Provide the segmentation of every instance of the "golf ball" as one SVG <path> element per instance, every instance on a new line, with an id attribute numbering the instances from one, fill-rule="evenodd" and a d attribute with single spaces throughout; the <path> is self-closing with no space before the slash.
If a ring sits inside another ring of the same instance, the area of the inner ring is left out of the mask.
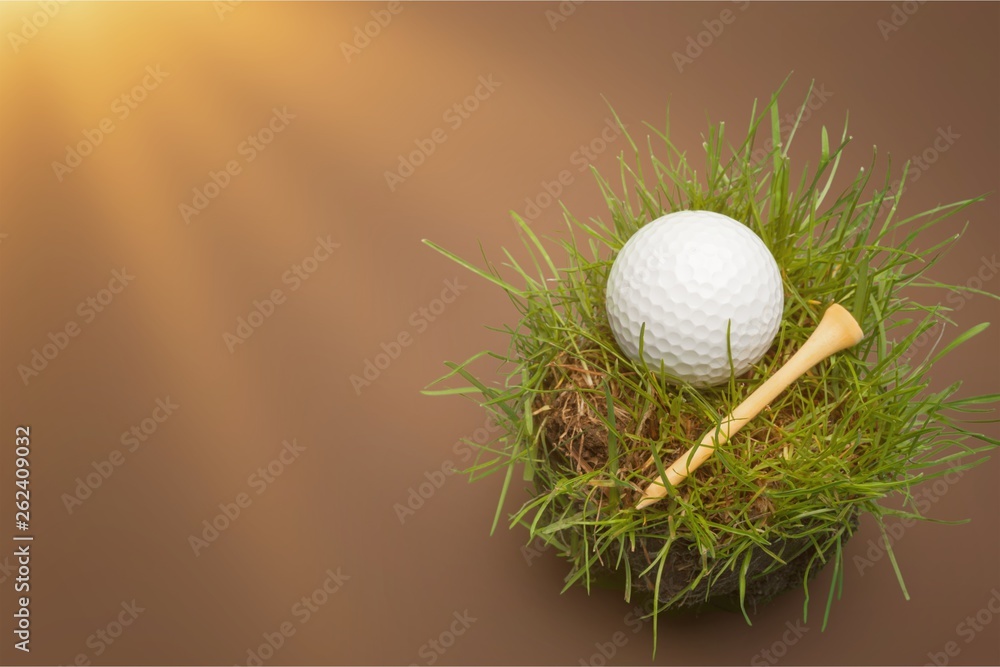
<path id="1" fill-rule="evenodd" d="M 761 239 L 745 225 L 722 214 L 706 211 L 681 211 L 665 215 L 641 227 L 627 242 L 614 260 L 607 283 L 606 307 L 613 335 L 624 353 L 638 361 L 642 328 L 642 355 L 651 371 L 662 370 L 699 388 L 728 381 L 731 372 L 739 377 L 764 355 L 778 331 L 784 304 L 782 280 L 776 261 Z"/>

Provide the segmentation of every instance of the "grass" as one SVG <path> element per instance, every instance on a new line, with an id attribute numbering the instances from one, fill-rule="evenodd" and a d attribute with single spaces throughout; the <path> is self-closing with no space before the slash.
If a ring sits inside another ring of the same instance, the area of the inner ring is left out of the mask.
<path id="1" fill-rule="evenodd" d="M 541 537 L 570 563 L 565 585 L 591 586 L 611 572 L 618 573 L 626 600 L 643 589 L 655 596 L 652 615 L 731 594 L 750 623 L 748 608 L 776 593 L 764 585 L 783 571 L 806 589 L 803 615 L 809 614 L 811 577 L 827 564 L 833 566 L 832 584 L 822 597 L 823 626 L 844 582 L 843 544 L 866 512 L 881 525 L 887 516 L 920 516 L 910 490 L 918 483 L 978 464 L 998 442 L 974 430 L 1000 395 L 958 398 L 959 383 L 938 391 L 929 391 L 933 366 L 988 325 L 975 326 L 943 344 L 924 345 L 935 325 L 949 321 L 947 306 L 915 302 L 909 295 L 919 287 L 989 294 L 940 283 L 925 275 L 960 234 L 930 248 L 917 249 L 918 237 L 982 198 L 955 202 L 904 218 L 897 216 L 898 196 L 891 191 L 889 176 L 873 181 L 876 156 L 836 195 L 832 185 L 849 139 L 846 126 L 838 140 L 820 130 L 818 166 L 794 178 L 787 153 L 800 124 L 784 140 L 779 132 L 778 91 L 765 106 L 753 105 L 748 133 L 731 144 L 722 123 L 708 128 L 700 170 L 671 140 L 669 123 L 648 127 L 643 151 L 621 125 L 630 148 L 620 156 L 614 183 L 592 170 L 608 207 L 608 217 L 579 220 L 563 207 L 566 236 L 543 240 L 515 213 L 528 260 L 503 249 L 504 263 L 477 266 L 428 241 L 428 245 L 505 291 L 521 318 L 503 330 L 510 336 L 508 350 L 483 352 L 449 367 L 424 393 L 470 396 L 497 417 L 502 435 L 481 447 L 469 474 L 475 479 L 498 473 L 504 478 L 494 521 L 527 527 L 529 542 Z M 781 269 L 785 290 L 784 319 L 773 346 L 751 372 L 706 390 L 670 383 L 622 354 L 611 335 L 604 307 L 605 282 L 614 255 L 640 226 L 668 212 L 685 208 L 717 211 L 744 222 L 765 241 Z M 859 345 L 818 365 L 788 389 L 664 501 L 642 511 L 633 508 L 641 490 L 782 364 L 807 339 L 827 305 L 837 302 L 852 312 L 867 334 Z M 508 507 L 508 496 L 516 478 L 530 482 L 530 499 L 519 507 Z M 771 148 L 763 159 L 753 160 L 754 146 L 769 134 Z M 501 382 L 495 373 L 475 372 L 486 358 L 499 362 Z M 904 596 L 909 596 L 890 544 L 885 544 Z M 891 509 L 884 501 L 901 495 L 902 509 Z"/>

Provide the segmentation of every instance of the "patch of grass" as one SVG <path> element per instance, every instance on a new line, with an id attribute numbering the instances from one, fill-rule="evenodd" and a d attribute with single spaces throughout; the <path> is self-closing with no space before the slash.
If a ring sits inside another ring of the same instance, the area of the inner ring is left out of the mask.
<path id="1" fill-rule="evenodd" d="M 730 144 L 721 122 L 704 135 L 704 163 L 699 171 L 670 138 L 669 118 L 662 127 L 650 126 L 643 151 L 621 125 L 631 149 L 621 155 L 614 184 L 593 171 L 608 208 L 608 218 L 581 221 L 564 208 L 566 238 L 542 240 L 515 214 L 530 263 L 526 265 L 505 249 L 503 266 L 476 266 L 431 242 L 427 244 L 507 292 L 521 319 L 507 328 L 509 350 L 482 353 L 450 367 L 425 393 L 470 396 L 494 414 L 502 429 L 498 439 L 481 447 L 469 472 L 474 480 L 497 472 L 505 477 L 494 521 L 527 527 L 530 542 L 540 537 L 570 562 L 566 585 L 592 585 L 608 573 L 618 573 L 626 600 L 637 590 L 654 595 L 653 613 L 730 598 L 750 621 L 748 609 L 793 585 L 806 587 L 805 613 L 809 612 L 809 579 L 829 562 L 835 570 L 831 586 L 823 597 L 823 625 L 843 585 L 843 544 L 865 512 L 881 523 L 887 515 L 919 516 L 909 490 L 917 483 L 979 463 L 997 442 L 974 430 L 978 421 L 1000 395 L 956 398 L 959 383 L 937 392 L 928 391 L 933 365 L 988 325 L 975 326 L 932 353 L 907 354 L 937 324 L 948 319 L 948 307 L 914 302 L 907 287 L 974 291 L 937 282 L 924 276 L 959 235 L 931 248 L 917 249 L 920 235 L 980 199 L 963 200 L 901 219 L 887 173 L 882 183 L 872 182 L 876 157 L 838 195 L 830 192 L 848 140 L 846 125 L 838 140 L 820 130 L 818 166 L 793 178 L 787 151 L 800 123 L 785 142 L 780 135 L 777 92 L 760 110 L 755 102 L 747 135 Z M 715 210 L 745 223 L 765 241 L 781 269 L 785 291 L 783 321 L 773 346 L 752 371 L 719 387 L 704 389 L 669 383 L 623 354 L 614 342 L 605 313 L 605 283 L 614 255 L 640 226 L 673 210 Z M 829 304 L 837 302 L 849 309 L 867 333 L 860 345 L 823 362 L 796 382 L 662 502 L 642 511 L 633 509 L 643 487 L 663 474 L 665 466 L 712 428 L 802 345 Z M 520 507 L 507 508 L 506 497 L 517 472 L 532 485 L 532 497 Z M 481 380 L 473 370 L 484 356 L 499 361 L 503 382 Z M 763 160 L 752 160 L 755 142 L 769 131 L 772 148 Z M 888 509 L 882 500 L 902 493 L 905 510 Z M 889 547 L 890 558 L 905 596 L 902 574 Z"/>

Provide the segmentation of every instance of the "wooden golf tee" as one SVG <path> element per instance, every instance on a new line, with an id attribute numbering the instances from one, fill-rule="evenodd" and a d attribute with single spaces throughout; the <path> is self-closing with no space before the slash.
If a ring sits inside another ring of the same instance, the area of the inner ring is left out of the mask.
<path id="1" fill-rule="evenodd" d="M 786 388 L 812 367 L 835 353 L 851 347 L 859 342 L 864 335 L 858 323 L 848 311 L 838 304 L 833 304 L 826 311 L 816 329 L 797 352 L 777 371 L 741 403 L 723 420 L 718 428 L 713 428 L 698 445 L 692 447 L 674 461 L 666 470 L 666 482 L 675 487 L 712 455 L 715 447 L 723 444 L 763 409 Z M 655 503 L 666 495 L 667 489 L 662 480 L 651 482 L 643 492 L 643 496 L 636 506 L 639 510 Z"/>

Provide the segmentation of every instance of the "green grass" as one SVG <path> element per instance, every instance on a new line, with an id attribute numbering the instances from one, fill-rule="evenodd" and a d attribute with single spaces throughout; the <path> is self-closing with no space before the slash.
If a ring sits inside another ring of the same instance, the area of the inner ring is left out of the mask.
<path id="1" fill-rule="evenodd" d="M 846 127 L 838 140 L 820 131 L 818 165 L 793 177 L 787 152 L 800 124 L 781 139 L 777 93 L 760 110 L 755 102 L 747 134 L 731 144 L 721 123 L 708 128 L 698 168 L 671 140 L 669 124 L 649 126 L 643 150 L 621 126 L 629 145 L 613 182 L 592 171 L 609 209 L 605 217 L 580 220 L 563 207 L 567 233 L 558 239 L 541 239 L 515 214 L 526 250 L 521 261 L 504 249 L 502 265 L 477 266 L 434 244 L 427 244 L 506 292 L 521 319 L 505 329 L 510 348 L 482 353 L 449 367 L 424 393 L 469 396 L 495 415 L 502 428 L 498 439 L 479 448 L 472 479 L 499 473 L 504 479 L 494 521 L 528 528 L 528 541 L 542 538 L 570 563 L 565 585 L 593 585 L 609 571 L 619 573 L 626 600 L 634 590 L 651 589 L 656 597 L 653 613 L 712 599 L 719 586 L 736 586 L 739 604 L 748 621 L 747 590 L 797 557 L 809 612 L 809 578 L 830 563 L 835 574 L 821 601 L 824 625 L 844 582 L 843 540 L 855 529 L 857 516 L 918 516 L 910 491 L 914 484 L 979 463 L 997 442 L 974 430 L 1000 395 L 958 398 L 959 384 L 930 392 L 933 365 L 987 326 L 982 324 L 953 337 L 947 344 L 913 346 L 932 326 L 948 319 L 948 307 L 913 301 L 914 287 L 975 291 L 939 283 L 924 275 L 960 234 L 925 250 L 916 246 L 923 233 L 981 198 L 960 201 L 904 218 L 897 215 L 898 198 L 891 192 L 889 175 L 873 180 L 876 156 L 836 195 L 832 184 L 849 140 Z M 784 318 L 773 347 L 751 372 L 717 388 L 703 389 L 669 383 L 619 351 L 609 330 L 604 304 L 606 277 L 615 254 L 640 226 L 668 212 L 685 208 L 717 211 L 744 222 L 766 242 L 781 269 L 785 288 Z M 829 303 L 844 304 L 867 332 L 861 344 L 822 363 L 788 389 L 667 498 L 642 512 L 633 508 L 640 491 L 678 455 L 710 429 L 802 345 Z M 518 508 L 507 502 L 514 480 L 528 480 L 530 499 Z M 680 562 L 689 566 L 681 585 L 664 593 L 665 581 Z M 769 132 L 773 147 L 762 161 L 754 161 L 750 154 Z M 477 371 L 487 358 L 499 362 L 500 373 Z M 890 509 L 883 501 L 901 494 L 904 509 Z M 889 557 L 906 596 L 904 581 L 890 547 Z M 656 465 L 643 467 L 652 454 Z"/>

